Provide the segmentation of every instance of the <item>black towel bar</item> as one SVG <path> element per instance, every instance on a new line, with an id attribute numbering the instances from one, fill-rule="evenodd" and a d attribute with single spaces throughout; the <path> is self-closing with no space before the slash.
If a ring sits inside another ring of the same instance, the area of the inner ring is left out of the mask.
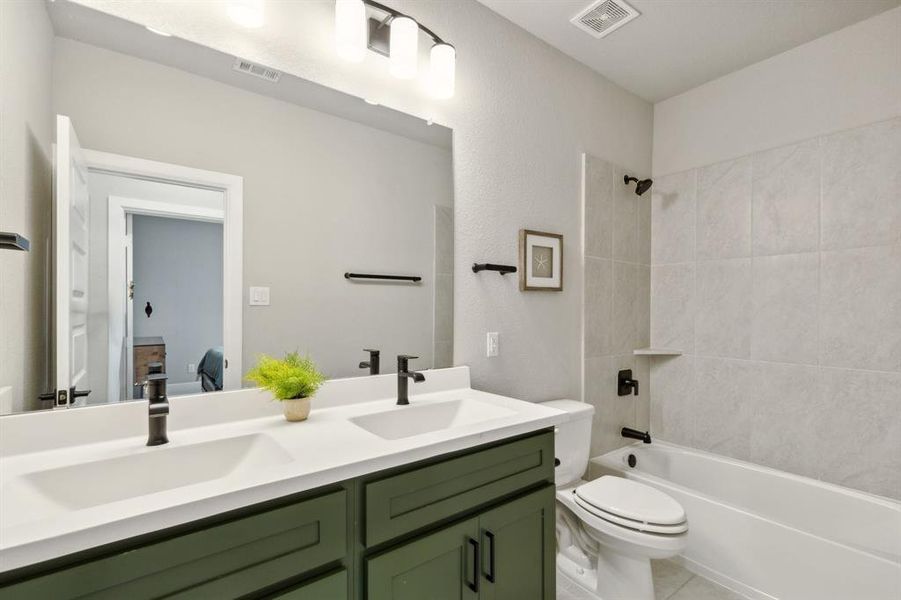
<path id="1" fill-rule="evenodd" d="M 16 233 L 8 232 L 0 232 L 0 248 L 5 249 L 9 249 L 29 252 L 30 244 L 28 239 Z"/>
<path id="2" fill-rule="evenodd" d="M 472 266 L 473 273 L 477 273 L 484 270 L 499 272 L 502 276 L 508 273 L 517 273 L 517 267 L 508 265 L 503 265 L 487 263 L 481 264 L 477 263 Z"/>
<path id="3" fill-rule="evenodd" d="M 419 276 L 385 275 L 381 274 L 367 274 L 346 272 L 343 276 L 347 279 L 361 279 L 378 280 L 399 281 L 420 282 L 422 278 Z"/>

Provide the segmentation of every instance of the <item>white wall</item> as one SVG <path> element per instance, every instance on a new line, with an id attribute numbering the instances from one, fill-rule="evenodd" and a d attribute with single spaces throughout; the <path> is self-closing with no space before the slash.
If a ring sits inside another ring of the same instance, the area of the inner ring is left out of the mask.
<path id="1" fill-rule="evenodd" d="M 378 99 L 382 104 L 435 120 L 454 129 L 455 256 L 455 363 L 471 366 L 473 386 L 531 400 L 580 396 L 582 294 L 580 192 L 582 151 L 640 172 L 650 172 L 652 107 L 473 0 L 446 2 L 395 1 L 391 6 L 414 16 L 457 48 L 457 93 L 451 101 L 431 101 L 419 87 L 426 75 L 411 84 L 391 78 L 381 57 L 371 56 L 358 66 L 340 61 L 333 50 L 333 0 L 267 4 L 267 28 L 253 31 L 236 29 L 215 5 L 191 3 L 174 22 L 168 7 L 154 3 L 125 3 L 106 0 L 81 0 L 85 3 L 143 24 L 164 28 L 179 36 L 227 52 L 249 58 L 357 96 Z M 472 274 L 472 262 L 517 263 L 517 234 L 521 227 L 563 233 L 566 280 L 563 293 L 519 292 L 516 279 L 490 273 Z M 485 332 L 500 331 L 501 355 L 496 358 L 485 358 Z M 289 25 L 290 43 L 271 43 L 270 35 Z M 192 13 L 208 10 L 216 13 L 191 20 Z M 288 19 L 278 11 L 293 11 Z"/>
<path id="2" fill-rule="evenodd" d="M 364 374 L 356 365 L 365 358 L 362 347 L 381 347 L 385 372 L 393 370 L 395 354 L 417 354 L 421 368 L 432 365 L 434 230 L 434 207 L 453 205 L 451 158 L 448 150 L 215 82 L 185 72 L 58 37 L 55 49 L 54 101 L 56 110 L 71 117 L 83 147 L 239 175 L 244 178 L 244 286 L 271 286 L 271 306 L 244 306 L 244 364 L 247 369 L 259 352 L 278 354 L 295 350 L 309 353 L 330 377 Z M 345 271 L 421 274 L 424 279 L 419 286 L 351 283 L 342 277 Z"/>
<path id="3" fill-rule="evenodd" d="M 901 113 L 901 11 L 899 7 L 740 70 L 658 103 L 654 107 L 653 174 L 659 176 L 681 171 L 889 118 Z"/>
<path id="4" fill-rule="evenodd" d="M 0 231 L 17 232 L 31 241 L 30 253 L 0 249 L 0 393 L 5 386 L 13 388 L 0 394 L 4 399 L 0 413 L 39 407 L 36 395 L 46 391 L 48 368 L 48 318 L 47 291 L 50 277 L 48 247 L 50 233 L 51 179 L 51 139 L 53 132 L 51 105 L 51 70 L 53 31 L 43 2 L 13 0 L 0 2 L 0 100 Z"/>
<path id="5" fill-rule="evenodd" d="M 196 366 L 209 348 L 223 345 L 223 224 L 140 215 L 135 215 L 133 219 L 132 240 L 135 287 L 134 308 L 134 337 L 161 336 L 166 344 L 166 370 L 169 383 L 176 384 L 196 381 Z M 150 318 L 143 312 L 148 300 L 153 308 Z M 188 372 L 188 364 L 195 364 L 195 372 Z"/>

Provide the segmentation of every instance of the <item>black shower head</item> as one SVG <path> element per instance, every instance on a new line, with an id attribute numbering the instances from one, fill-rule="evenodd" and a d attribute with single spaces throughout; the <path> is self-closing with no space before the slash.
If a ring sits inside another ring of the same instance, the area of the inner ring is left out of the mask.
<path id="1" fill-rule="evenodd" d="M 634 176 L 624 175 L 624 182 L 627 186 L 631 180 L 636 182 L 636 194 L 640 196 L 650 189 L 653 183 L 652 179 L 648 179 L 640 180 Z"/>

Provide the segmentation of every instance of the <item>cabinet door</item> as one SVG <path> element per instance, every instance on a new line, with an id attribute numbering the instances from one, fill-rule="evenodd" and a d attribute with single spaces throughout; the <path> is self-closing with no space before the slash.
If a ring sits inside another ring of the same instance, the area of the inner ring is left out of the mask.
<path id="1" fill-rule="evenodd" d="M 480 521 L 482 546 L 481 569 L 482 577 L 481 596 L 482 600 L 553 600 L 555 596 L 555 505 L 554 488 L 550 486 L 481 514 Z"/>
<path id="2" fill-rule="evenodd" d="M 479 552 L 478 537 L 478 519 L 471 519 L 414 540 L 399 547 L 367 559 L 367 600 L 473 600 L 479 597 L 478 591 L 480 580 L 478 565 Z"/>

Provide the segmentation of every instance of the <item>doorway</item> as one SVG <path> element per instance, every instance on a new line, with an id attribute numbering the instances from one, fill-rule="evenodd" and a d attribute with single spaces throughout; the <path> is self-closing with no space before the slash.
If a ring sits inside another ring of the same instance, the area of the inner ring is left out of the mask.
<path id="1" fill-rule="evenodd" d="M 97 306 L 97 312 L 108 317 L 95 319 L 89 337 L 95 387 L 102 390 L 89 403 L 106 403 L 140 398 L 150 363 L 158 362 L 168 377 L 169 396 L 241 388 L 242 182 L 240 177 L 123 156 L 85 150 L 92 208 L 92 238 L 106 241 L 106 248 L 94 248 L 106 258 L 103 268 L 92 269 L 93 290 L 105 290 L 106 307 Z"/>
<path id="2" fill-rule="evenodd" d="M 119 398 L 138 399 L 143 397 L 143 385 L 153 364 L 168 375 L 168 396 L 223 390 L 224 385 L 223 302 L 223 235 L 224 215 L 222 209 L 199 207 L 193 204 L 155 201 L 109 196 L 109 264 L 115 266 L 109 270 L 110 307 L 126 305 L 122 330 L 110 321 L 109 336 L 109 390 L 118 390 Z M 144 196 L 168 196 L 169 188 L 148 182 L 118 182 L 107 177 L 94 181 L 96 187 L 129 185 Z M 193 194 L 193 200 L 212 200 L 208 203 L 216 206 L 218 192 Z"/>

